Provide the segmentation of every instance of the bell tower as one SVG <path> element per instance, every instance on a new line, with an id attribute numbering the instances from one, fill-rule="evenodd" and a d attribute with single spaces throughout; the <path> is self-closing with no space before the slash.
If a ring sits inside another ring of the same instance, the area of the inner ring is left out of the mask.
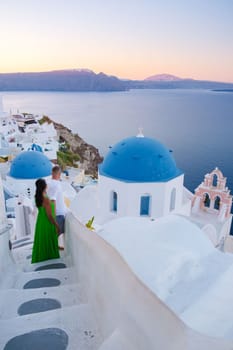
<path id="1" fill-rule="evenodd" d="M 230 195 L 230 191 L 226 185 L 226 178 L 218 168 L 215 168 L 210 174 L 206 174 L 204 180 L 197 188 L 194 195 L 192 203 L 192 212 L 197 213 L 198 211 L 202 211 L 216 215 L 218 217 L 218 221 L 222 222 L 226 219 L 230 217 L 232 201 L 232 195 Z"/>

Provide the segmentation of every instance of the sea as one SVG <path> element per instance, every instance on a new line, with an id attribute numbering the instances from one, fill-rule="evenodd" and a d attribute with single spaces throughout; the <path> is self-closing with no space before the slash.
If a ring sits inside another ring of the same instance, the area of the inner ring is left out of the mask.
<path id="1" fill-rule="evenodd" d="M 140 128 L 145 136 L 155 138 L 172 150 L 177 165 L 185 174 L 185 185 L 192 193 L 203 180 L 205 175 L 218 167 L 227 178 L 227 185 L 233 194 L 233 93 L 198 89 L 194 90 L 166 89 L 141 90 L 137 89 L 123 92 L 14 92 L 1 92 L 3 103 L 4 111 L 13 113 L 20 112 L 25 112 L 48 116 L 55 121 L 62 124 L 81 136 L 84 140 L 98 148 L 101 155 L 106 156 L 110 146 L 123 139 L 138 134 Z"/>

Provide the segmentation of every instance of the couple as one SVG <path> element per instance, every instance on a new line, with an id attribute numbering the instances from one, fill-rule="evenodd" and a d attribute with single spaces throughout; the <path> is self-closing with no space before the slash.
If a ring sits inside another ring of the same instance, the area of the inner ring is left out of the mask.
<path id="1" fill-rule="evenodd" d="M 52 179 L 49 181 L 48 188 L 45 179 L 38 179 L 36 182 L 36 189 L 35 200 L 38 211 L 37 219 L 35 228 L 35 232 L 32 256 L 32 263 L 34 263 L 50 259 L 59 258 L 58 235 L 64 233 L 65 216 L 67 212 L 67 209 L 65 205 L 60 180 L 61 171 L 59 166 L 54 166 L 52 170 Z"/>

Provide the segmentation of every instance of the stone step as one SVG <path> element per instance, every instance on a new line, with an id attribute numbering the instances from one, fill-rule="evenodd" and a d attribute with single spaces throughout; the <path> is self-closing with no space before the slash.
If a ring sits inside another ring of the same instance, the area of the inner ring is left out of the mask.
<path id="1" fill-rule="evenodd" d="M 32 247 L 33 241 L 29 239 L 25 239 L 20 241 L 14 242 L 13 241 L 12 248 L 13 250 L 16 249 L 29 245 L 31 245 Z"/>
<path id="2" fill-rule="evenodd" d="M 63 269 L 67 267 L 65 260 L 66 259 L 62 257 L 58 259 L 52 259 L 36 263 L 31 264 L 31 259 L 26 259 L 26 260 L 23 266 L 23 271 L 26 272 L 38 271 L 42 270 L 53 269 Z"/>
<path id="3" fill-rule="evenodd" d="M 94 319 L 92 310 L 88 304 L 83 304 L 79 305 L 74 305 L 41 313 L 31 314 L 16 317 L 12 319 L 0 320 L 0 349 L 7 350 L 16 350 L 15 343 L 20 345 L 19 349 L 29 348 L 35 350 L 47 349 L 52 350 L 66 349 L 67 350 L 97 350 L 103 341 L 96 322 Z M 50 328 L 50 334 L 48 331 L 48 337 L 44 336 L 39 336 L 35 337 L 34 331 L 45 330 Z M 57 341 L 59 335 L 65 342 L 67 339 L 68 345 L 63 347 L 56 346 L 57 342 L 61 346 L 62 342 Z M 22 343 L 23 338 L 16 338 L 14 343 L 14 337 L 20 336 L 25 334 L 25 343 Z M 51 332 L 54 337 L 51 341 Z M 29 343 L 31 347 L 26 347 Z"/>
<path id="4" fill-rule="evenodd" d="M 32 240 L 31 236 L 27 236 L 13 241 L 11 242 L 12 244 L 12 248 L 19 246 L 20 244 L 25 242 L 28 241 L 32 241 Z"/>
<path id="5" fill-rule="evenodd" d="M 40 279 L 55 279 L 59 281 L 61 286 L 62 285 L 71 284 L 76 283 L 76 277 L 75 270 L 72 268 L 65 268 L 61 269 L 50 269 L 37 271 L 31 270 L 33 271 L 25 272 L 19 271 L 14 273 L 10 276 L 8 276 L 8 283 L 5 283 L 5 289 L 22 289 L 26 286 L 25 285 L 32 281 L 34 281 Z"/>
<path id="6" fill-rule="evenodd" d="M 68 284 L 66 285 L 62 285 L 55 287 L 49 287 L 30 289 L 23 289 L 19 290 L 13 289 L 0 291 L 0 319 L 9 319 L 17 317 L 24 314 L 40 312 L 41 311 L 59 308 L 63 308 L 69 306 L 82 304 L 83 302 L 81 294 L 81 289 L 79 284 Z M 6 304 L 5 300 L 9 300 Z"/>
<path id="7" fill-rule="evenodd" d="M 65 251 L 60 251 L 60 258 L 56 259 L 53 259 L 37 263 L 31 264 L 32 249 L 33 245 L 33 241 L 30 239 L 25 241 L 19 242 L 14 242 L 14 245 L 15 249 L 12 249 L 12 255 L 14 260 L 16 264 L 16 269 L 19 271 L 25 271 L 23 272 L 33 271 L 37 268 L 39 268 L 45 265 L 58 264 L 65 264 L 64 259 L 65 261 Z"/>

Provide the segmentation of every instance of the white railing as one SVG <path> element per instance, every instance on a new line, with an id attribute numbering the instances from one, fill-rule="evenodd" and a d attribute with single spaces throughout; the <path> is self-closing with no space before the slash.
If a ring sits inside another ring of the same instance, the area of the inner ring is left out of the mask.
<path id="1" fill-rule="evenodd" d="M 69 212 L 66 222 L 66 245 L 67 259 L 74 268 L 78 282 L 82 285 L 84 294 L 93 311 L 93 315 L 97 320 L 100 332 L 105 340 L 99 350 L 121 349 L 146 350 L 164 349 L 169 350 L 218 350 L 228 350 L 233 349 L 233 344 L 221 339 L 212 338 L 198 333 L 187 327 L 160 299 L 145 286 L 133 272 L 117 251 L 102 238 L 95 233 L 87 229 L 73 214 Z"/>

